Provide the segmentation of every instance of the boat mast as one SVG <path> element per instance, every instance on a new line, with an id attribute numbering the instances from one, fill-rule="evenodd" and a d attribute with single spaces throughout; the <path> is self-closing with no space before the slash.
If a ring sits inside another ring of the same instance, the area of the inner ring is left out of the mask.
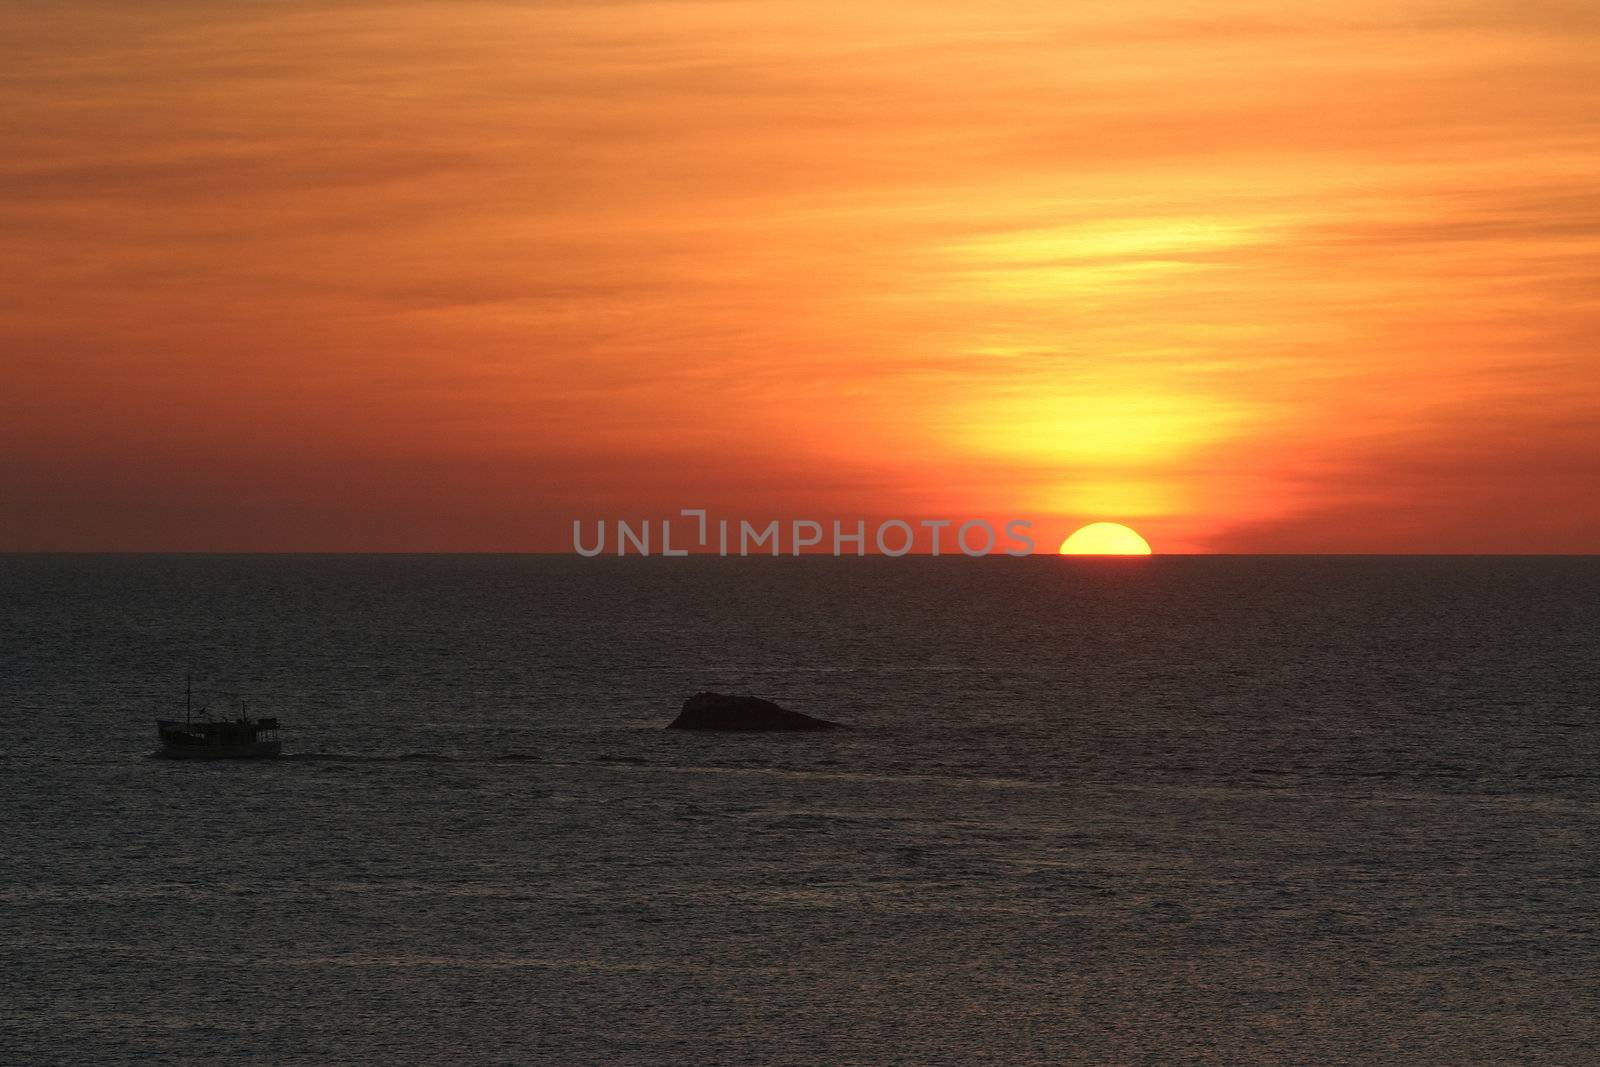
<path id="1" fill-rule="evenodd" d="M 190 725 L 192 716 L 192 674 L 186 674 L 186 725 Z"/>

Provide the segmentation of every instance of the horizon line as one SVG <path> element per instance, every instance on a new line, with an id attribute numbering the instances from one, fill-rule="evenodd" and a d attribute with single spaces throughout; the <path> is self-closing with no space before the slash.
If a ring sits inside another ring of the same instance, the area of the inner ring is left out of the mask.
<path id="1" fill-rule="evenodd" d="M 896 556 L 883 553 L 850 553 L 814 552 L 771 554 L 725 555 L 714 552 L 690 552 L 681 556 L 665 556 L 658 553 L 604 554 L 586 557 L 571 551 L 515 550 L 407 550 L 279 549 L 257 550 L 208 549 L 0 549 L 0 557 L 125 556 L 181 557 L 382 556 L 409 557 L 505 556 L 529 556 L 573 559 L 588 562 L 603 560 L 681 560 L 690 559 L 751 560 L 836 559 L 840 560 L 909 559 L 1013 560 L 1046 559 L 1069 560 L 1099 559 L 1136 560 L 1159 558 L 1583 558 L 1600 558 L 1600 550 L 1580 552 L 1425 552 L 1405 551 L 1383 552 L 1154 552 L 1147 554 L 1089 554 L 1067 555 L 1056 552 L 1039 552 L 1018 556 L 998 552 L 976 557 L 959 552 L 911 552 Z"/>

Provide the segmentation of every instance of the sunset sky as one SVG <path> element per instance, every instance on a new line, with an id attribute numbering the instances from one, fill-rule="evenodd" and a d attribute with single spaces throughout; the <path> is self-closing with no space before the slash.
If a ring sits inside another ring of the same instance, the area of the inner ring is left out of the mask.
<path id="1" fill-rule="evenodd" d="M 1028 517 L 1048 536 L 1097 519 L 1126 522 L 1166 552 L 1600 552 L 1600 6 L 1588 0 L 1089 2 L 322 3 L 225 0 L 11 0 L 0 27 L 0 550 L 566 550 L 573 518 L 663 516 L 691 506 L 738 518 Z"/>

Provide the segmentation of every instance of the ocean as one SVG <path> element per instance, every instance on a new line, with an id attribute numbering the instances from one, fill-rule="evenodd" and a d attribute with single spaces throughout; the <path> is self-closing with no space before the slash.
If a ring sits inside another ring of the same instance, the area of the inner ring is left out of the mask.
<path id="1" fill-rule="evenodd" d="M 1382 557 L 590 559 L 548 556 L 0 556 L 4 810 L 0 873 L 0 1063 L 551 1064 L 1584 1064 L 1600 1060 L 1600 558 Z M 181 716 L 186 673 L 201 705 L 281 717 L 287 754 L 275 762 L 201 763 L 153 760 L 155 717 Z M 703 690 L 752 693 L 853 728 L 820 735 L 709 735 L 663 730 L 687 696 Z"/>

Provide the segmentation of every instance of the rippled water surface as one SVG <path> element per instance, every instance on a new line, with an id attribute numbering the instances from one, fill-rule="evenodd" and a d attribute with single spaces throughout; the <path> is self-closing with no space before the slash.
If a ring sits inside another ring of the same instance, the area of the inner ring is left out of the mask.
<path id="1" fill-rule="evenodd" d="M 0 870 L 0 1062 L 868 1064 L 1595 1062 L 1600 1059 L 1600 559 L 1367 558 L 588 560 L 552 557 L 0 557 L 5 827 Z M 215 713 L 237 692 L 285 721 L 285 759 L 236 765 L 153 761 L 154 718 L 180 708 L 185 670 Z M 709 736 L 662 731 L 686 695 L 705 688 L 753 692 L 856 727 L 836 734 Z"/>

